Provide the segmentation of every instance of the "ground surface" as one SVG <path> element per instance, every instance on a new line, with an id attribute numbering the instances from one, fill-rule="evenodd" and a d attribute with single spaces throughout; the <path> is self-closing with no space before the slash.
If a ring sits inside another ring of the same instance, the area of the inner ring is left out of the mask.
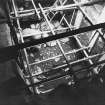
<path id="1" fill-rule="evenodd" d="M 0 105 L 105 105 L 105 90 L 104 88 L 105 86 L 99 83 L 96 79 L 91 82 L 92 83 L 87 83 L 86 81 L 82 81 L 78 87 L 78 88 L 69 87 L 64 85 L 58 87 L 53 91 L 51 93 L 44 96 L 40 96 L 30 94 L 27 90 L 22 89 L 22 87 L 26 86 L 24 84 L 22 81 L 14 77 L 9 80 L 5 81 L 0 87 Z"/>

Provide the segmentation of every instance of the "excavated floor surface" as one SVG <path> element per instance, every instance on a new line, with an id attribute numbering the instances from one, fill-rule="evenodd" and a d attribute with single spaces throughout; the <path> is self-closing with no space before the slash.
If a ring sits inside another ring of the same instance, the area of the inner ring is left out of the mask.
<path id="1" fill-rule="evenodd" d="M 105 105 L 105 85 L 101 84 L 97 78 L 95 78 L 90 82 L 89 83 L 85 80 L 81 81 L 78 86 L 77 88 L 72 87 L 64 85 L 62 85 L 56 88 L 55 90 L 48 94 L 39 96 L 38 95 L 34 95 L 30 93 L 27 89 L 23 89 L 23 88 L 25 85 L 22 80 L 20 80 L 15 77 L 8 80 L 1 84 L 0 89 L 0 105 Z"/>

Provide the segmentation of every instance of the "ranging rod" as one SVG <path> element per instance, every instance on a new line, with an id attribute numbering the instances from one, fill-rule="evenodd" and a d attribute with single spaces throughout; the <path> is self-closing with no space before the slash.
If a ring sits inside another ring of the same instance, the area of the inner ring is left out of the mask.
<path id="1" fill-rule="evenodd" d="M 105 23 L 101 23 L 99 24 L 98 24 L 86 27 L 77 29 L 67 32 L 59 34 L 53 35 L 55 36 L 50 36 L 46 38 L 39 39 L 32 41 L 25 42 L 20 44 L 17 44 L 15 45 L 2 48 L 0 48 L 0 61 L 1 63 L 2 59 L 8 57 L 8 59 L 10 55 L 10 57 L 15 54 L 16 54 L 17 51 L 21 49 L 25 49 L 24 48 L 36 45 L 44 43 L 51 41 L 56 40 L 67 37 L 82 33 L 94 30 L 101 28 L 105 28 Z"/>

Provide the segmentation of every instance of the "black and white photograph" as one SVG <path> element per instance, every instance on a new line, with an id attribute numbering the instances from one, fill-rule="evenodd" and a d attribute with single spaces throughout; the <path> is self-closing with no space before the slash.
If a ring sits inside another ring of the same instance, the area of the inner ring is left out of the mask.
<path id="1" fill-rule="evenodd" d="M 105 0 L 0 0 L 0 105 L 105 105 Z"/>

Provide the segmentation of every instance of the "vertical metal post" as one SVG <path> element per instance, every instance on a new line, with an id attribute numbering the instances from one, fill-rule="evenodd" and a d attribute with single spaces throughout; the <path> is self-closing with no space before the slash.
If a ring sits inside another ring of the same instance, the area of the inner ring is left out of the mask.
<path id="1" fill-rule="evenodd" d="M 31 72 L 30 73 L 30 68 L 28 59 L 26 49 L 23 49 L 25 56 L 27 66 L 29 75 L 30 77 L 30 81 L 32 85 L 34 82 Z M 20 23 L 18 18 L 16 18 L 19 32 L 20 33 L 20 37 L 23 44 L 24 42 L 23 35 L 22 35 Z M 15 4 L 14 0 L 12 0 L 14 12 L 16 17 L 18 17 L 18 15 Z M 32 89 L 33 87 L 33 91 L 35 94 L 35 89 L 33 85 Z"/>
<path id="2" fill-rule="evenodd" d="M 31 0 L 34 8 L 39 19 L 41 19 L 39 12 L 37 9 L 37 8 L 33 0 Z"/>

